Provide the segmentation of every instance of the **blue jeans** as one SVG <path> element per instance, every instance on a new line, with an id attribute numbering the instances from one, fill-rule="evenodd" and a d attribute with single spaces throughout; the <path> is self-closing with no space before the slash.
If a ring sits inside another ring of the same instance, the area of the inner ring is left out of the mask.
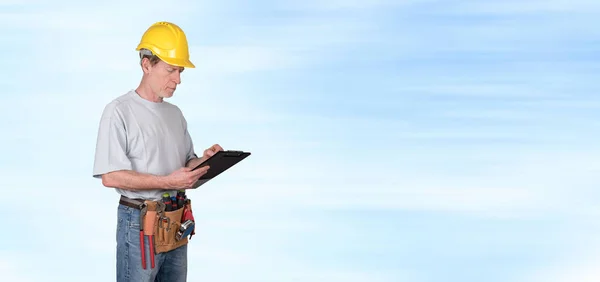
<path id="1" fill-rule="evenodd" d="M 182 282 L 186 281 L 187 277 L 187 244 L 172 251 L 155 255 L 155 268 L 151 268 L 149 249 L 148 236 L 144 236 L 144 241 L 146 264 L 146 269 L 142 269 L 139 233 L 139 210 L 119 204 L 118 209 L 118 222 L 116 235 L 117 245 L 116 260 L 117 258 L 116 268 L 117 282 L 159 282 L 163 281 Z"/>

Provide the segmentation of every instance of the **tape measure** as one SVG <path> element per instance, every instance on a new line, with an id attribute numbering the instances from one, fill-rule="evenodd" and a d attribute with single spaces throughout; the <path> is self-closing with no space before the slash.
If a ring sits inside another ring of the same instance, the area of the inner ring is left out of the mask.
<path id="1" fill-rule="evenodd" d="M 175 237 L 177 241 L 181 240 L 181 239 L 186 237 L 190 235 L 194 229 L 195 227 L 195 225 L 194 221 L 190 220 L 187 220 L 183 223 L 182 223 L 177 232 Z"/>

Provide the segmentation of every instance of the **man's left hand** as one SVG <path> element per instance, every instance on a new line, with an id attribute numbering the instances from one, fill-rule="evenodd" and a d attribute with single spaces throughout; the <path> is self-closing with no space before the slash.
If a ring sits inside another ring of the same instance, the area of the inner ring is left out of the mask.
<path id="1" fill-rule="evenodd" d="M 203 158 L 201 159 L 205 160 L 209 158 L 215 154 L 215 153 L 219 151 L 223 151 L 223 148 L 218 144 L 214 144 L 214 145 L 204 151 Z"/>

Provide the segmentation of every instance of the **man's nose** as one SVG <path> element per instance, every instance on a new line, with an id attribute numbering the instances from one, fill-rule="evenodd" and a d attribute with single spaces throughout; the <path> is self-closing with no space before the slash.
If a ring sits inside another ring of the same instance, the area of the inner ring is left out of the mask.
<path id="1" fill-rule="evenodd" d="M 179 71 L 175 71 L 174 77 L 174 81 L 176 84 L 180 84 L 181 82 L 180 72 Z"/>

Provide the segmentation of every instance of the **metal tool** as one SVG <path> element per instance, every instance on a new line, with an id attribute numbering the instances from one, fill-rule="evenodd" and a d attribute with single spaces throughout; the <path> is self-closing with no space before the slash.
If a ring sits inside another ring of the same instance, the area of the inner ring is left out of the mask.
<path id="1" fill-rule="evenodd" d="M 157 209 L 156 209 L 159 216 L 158 217 L 158 227 L 162 229 L 164 229 L 163 225 L 165 221 L 167 225 L 166 230 L 169 231 L 170 222 L 170 218 L 164 216 L 164 213 L 167 209 L 167 205 L 162 201 L 156 201 L 157 205 Z"/>
<path id="2" fill-rule="evenodd" d="M 167 233 L 170 229 L 170 225 L 171 225 L 170 219 L 169 217 L 161 216 L 159 220 L 158 226 L 159 228 L 166 229 Z M 163 227 L 163 225 L 166 220 L 166 227 L 167 228 Z"/>
<path id="3" fill-rule="evenodd" d="M 151 268 L 155 268 L 155 258 L 154 237 L 154 231 L 155 233 L 154 227 L 156 223 L 157 213 L 157 205 L 156 201 L 145 200 L 145 203 L 148 208 L 145 216 L 144 223 L 144 235 L 148 237 Z"/>
<path id="4" fill-rule="evenodd" d="M 179 229 L 176 234 L 175 239 L 178 241 L 185 237 L 186 237 L 191 234 L 194 229 L 195 225 L 194 221 L 190 220 L 187 220 L 183 223 L 182 223 Z"/>
<path id="5" fill-rule="evenodd" d="M 164 203 L 161 201 L 155 201 L 156 205 L 157 203 L 157 207 L 156 209 L 157 213 L 161 214 L 165 211 L 166 207 Z"/>
<path id="6" fill-rule="evenodd" d="M 195 221 L 192 210 L 191 204 L 191 200 L 189 199 L 185 199 L 185 205 L 181 221 L 184 222 L 191 221 L 195 223 Z M 189 236 L 190 241 L 192 237 L 195 233 L 195 224 L 190 227 L 189 229 L 191 230 Z"/>

